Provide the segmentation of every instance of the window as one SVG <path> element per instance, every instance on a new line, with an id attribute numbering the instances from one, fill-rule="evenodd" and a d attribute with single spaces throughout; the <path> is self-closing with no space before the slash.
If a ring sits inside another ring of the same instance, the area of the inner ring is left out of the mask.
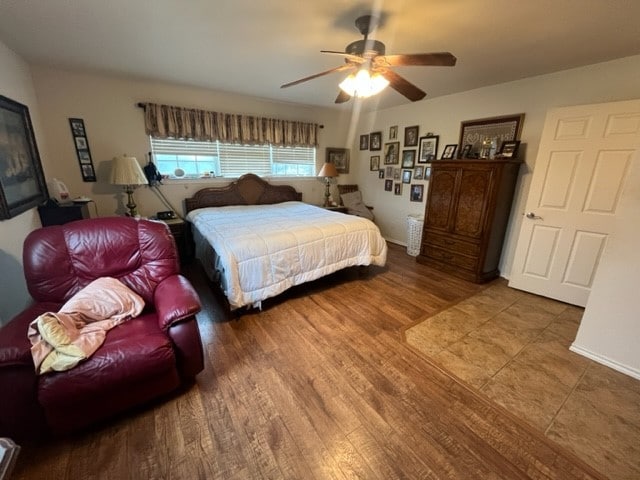
<path id="1" fill-rule="evenodd" d="M 316 149 L 312 147 L 284 147 L 268 145 L 241 145 L 216 142 L 185 140 L 159 139 L 151 138 L 151 147 L 156 165 L 161 174 L 176 178 L 176 170 L 181 169 L 184 173 L 184 177 L 193 178 L 211 175 L 235 178 L 247 173 L 253 173 L 260 176 L 315 176 Z"/>

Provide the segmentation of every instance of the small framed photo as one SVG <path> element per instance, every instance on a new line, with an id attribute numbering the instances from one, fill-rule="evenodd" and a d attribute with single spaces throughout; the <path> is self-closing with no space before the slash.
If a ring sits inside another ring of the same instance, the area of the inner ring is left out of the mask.
<path id="1" fill-rule="evenodd" d="M 401 169 L 399 168 L 394 168 L 393 171 L 393 179 L 396 180 L 400 180 L 401 178 Z"/>
<path id="2" fill-rule="evenodd" d="M 400 158 L 399 157 L 399 142 L 389 142 L 385 143 L 384 154 L 384 164 L 386 165 L 399 163 Z"/>
<path id="3" fill-rule="evenodd" d="M 75 141 L 76 147 L 78 150 L 86 150 L 87 148 L 87 141 L 85 137 L 75 137 Z"/>
<path id="4" fill-rule="evenodd" d="M 398 127 L 397 125 L 395 126 L 391 126 L 389 130 L 389 140 L 396 140 L 397 138 Z"/>
<path id="5" fill-rule="evenodd" d="M 419 126 L 405 127 L 404 142 L 404 147 L 418 146 L 418 138 Z"/>
<path id="6" fill-rule="evenodd" d="M 369 150 L 376 151 L 378 151 L 382 149 L 382 132 L 378 131 L 379 132 L 374 132 L 370 133 L 369 138 Z"/>
<path id="7" fill-rule="evenodd" d="M 500 153 L 499 151 L 499 156 L 505 158 L 513 158 L 516 156 L 520 142 L 519 140 L 515 141 L 504 141 L 501 146 Z"/>
<path id="8" fill-rule="evenodd" d="M 425 170 L 424 178 L 425 180 L 429 180 L 431 176 L 431 167 L 429 166 L 430 167 L 426 167 Z"/>
<path id="9" fill-rule="evenodd" d="M 402 195 L 402 183 L 395 183 L 394 186 L 394 194 L 397 195 Z"/>
<path id="10" fill-rule="evenodd" d="M 345 174 L 349 173 L 349 149 L 343 148 L 338 148 L 326 147 L 326 162 L 334 164 L 338 173 L 342 173 Z"/>
<path id="11" fill-rule="evenodd" d="M 370 156 L 370 171 L 378 171 L 379 169 L 380 155 Z"/>
<path id="12" fill-rule="evenodd" d="M 416 151 L 417 150 L 403 150 L 402 155 L 402 168 L 414 168 L 415 163 Z"/>
<path id="13" fill-rule="evenodd" d="M 393 175 L 394 169 L 392 166 L 388 166 L 387 165 L 385 174 L 386 178 L 393 178 Z"/>
<path id="14" fill-rule="evenodd" d="M 363 134 L 365 135 L 360 135 L 360 142 L 359 149 L 362 150 L 368 150 L 369 146 L 369 135 L 367 134 Z"/>
<path id="15" fill-rule="evenodd" d="M 402 183 L 407 183 L 407 184 L 411 182 L 412 172 L 411 170 L 403 170 L 402 173 Z"/>
<path id="16" fill-rule="evenodd" d="M 411 185 L 410 194 L 410 201 L 417 202 L 421 202 L 423 201 L 424 189 L 424 185 L 420 184 L 413 184 Z"/>
<path id="17" fill-rule="evenodd" d="M 436 159 L 438 147 L 439 136 L 435 135 L 427 136 L 420 137 L 419 142 L 419 148 L 418 163 L 429 163 Z"/>
<path id="18" fill-rule="evenodd" d="M 391 179 L 386 179 L 385 181 L 385 185 L 384 190 L 387 191 L 392 191 L 393 189 L 393 180 Z"/>
<path id="19" fill-rule="evenodd" d="M 451 159 L 455 158 L 455 152 L 457 148 L 457 144 L 450 144 L 446 145 L 443 151 L 442 158 L 443 159 Z"/>
<path id="20" fill-rule="evenodd" d="M 380 179 L 384 179 L 385 177 L 385 171 L 383 169 L 379 169 L 381 170 L 378 170 L 378 178 Z"/>
<path id="21" fill-rule="evenodd" d="M 461 153 L 461 158 L 469 158 L 469 157 L 471 153 L 472 146 L 471 144 L 467 144 L 462 148 Z"/>
<path id="22" fill-rule="evenodd" d="M 77 119 L 71 118 L 70 123 L 72 131 L 72 135 L 76 137 L 85 137 L 86 135 L 83 121 L 81 119 Z"/>
<path id="23" fill-rule="evenodd" d="M 422 180 L 424 177 L 424 166 L 417 166 L 414 171 L 414 179 L 417 180 Z"/>

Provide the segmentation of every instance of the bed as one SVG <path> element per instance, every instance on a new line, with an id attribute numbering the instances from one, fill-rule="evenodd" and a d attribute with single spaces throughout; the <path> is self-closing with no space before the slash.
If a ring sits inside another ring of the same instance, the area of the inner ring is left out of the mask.
<path id="1" fill-rule="evenodd" d="M 247 307 L 261 307 L 262 301 L 279 294 L 293 286 L 314 280 L 347 267 L 362 265 L 385 265 L 388 247 L 376 225 L 368 219 L 327 210 L 301 202 L 303 196 L 291 186 L 270 184 L 253 174 L 247 174 L 223 188 L 204 188 L 185 200 L 187 219 L 191 223 L 196 255 L 210 280 L 219 283 L 229 302 L 231 310 Z"/>

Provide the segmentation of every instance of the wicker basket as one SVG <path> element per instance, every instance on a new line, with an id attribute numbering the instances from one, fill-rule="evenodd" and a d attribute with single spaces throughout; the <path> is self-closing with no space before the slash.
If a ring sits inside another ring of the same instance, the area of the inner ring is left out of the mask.
<path id="1" fill-rule="evenodd" d="M 407 255 L 416 256 L 420 253 L 420 248 L 424 221 L 424 217 L 419 215 L 407 215 Z"/>

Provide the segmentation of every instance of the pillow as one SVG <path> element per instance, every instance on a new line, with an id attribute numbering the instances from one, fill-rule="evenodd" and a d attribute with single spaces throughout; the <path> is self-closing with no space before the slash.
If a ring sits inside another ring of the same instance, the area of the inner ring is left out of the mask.
<path id="1" fill-rule="evenodd" d="M 374 220 L 374 215 L 365 205 L 362 200 L 361 191 L 355 191 L 353 192 L 347 193 L 340 195 L 342 202 L 347 209 L 348 213 L 354 215 L 366 218 L 370 220 Z"/>
<path id="2" fill-rule="evenodd" d="M 138 295 L 117 279 L 109 277 L 100 277 L 87 285 L 67 301 L 60 309 L 59 313 L 80 313 L 89 321 L 113 320 L 117 322 L 138 316 L 144 308 L 144 300 Z"/>

